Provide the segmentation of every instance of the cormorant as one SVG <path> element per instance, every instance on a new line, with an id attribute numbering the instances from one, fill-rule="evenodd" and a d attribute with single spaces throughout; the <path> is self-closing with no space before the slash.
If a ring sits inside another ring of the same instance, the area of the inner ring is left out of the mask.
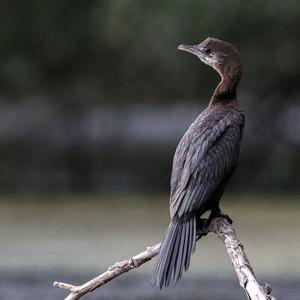
<path id="1" fill-rule="evenodd" d="M 177 147 L 174 157 L 171 179 L 170 208 L 171 221 L 160 249 L 151 281 L 153 285 L 161 288 L 169 285 L 171 281 L 175 283 L 189 267 L 191 255 L 195 251 L 197 220 L 207 211 L 211 211 L 208 221 L 217 216 L 224 216 L 219 207 L 219 202 L 227 183 L 234 171 L 238 160 L 244 124 L 244 116 L 237 99 L 236 89 L 241 77 L 241 66 L 239 53 L 230 43 L 213 38 L 208 38 L 197 45 L 180 45 L 177 49 L 189 52 L 197 56 L 200 60 L 214 69 L 219 73 L 221 79 L 212 96 L 208 106 L 196 119 L 185 133 Z"/>

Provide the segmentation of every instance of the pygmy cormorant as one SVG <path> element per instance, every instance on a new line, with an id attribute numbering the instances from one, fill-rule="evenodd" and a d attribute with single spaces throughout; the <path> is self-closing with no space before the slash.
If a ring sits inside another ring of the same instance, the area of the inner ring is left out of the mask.
<path id="1" fill-rule="evenodd" d="M 175 283 L 189 267 L 191 255 L 195 250 L 197 221 L 207 211 L 211 211 L 209 220 L 217 216 L 224 216 L 219 207 L 219 202 L 225 187 L 237 164 L 240 151 L 240 146 L 244 124 L 244 116 L 237 99 L 236 89 L 241 77 L 241 66 L 239 52 L 229 43 L 213 38 L 208 38 L 197 45 L 180 45 L 177 49 L 189 52 L 197 56 L 200 60 L 214 69 L 219 73 L 221 80 L 214 92 L 207 108 L 199 115 L 186 132 L 178 145 L 174 156 L 171 180 L 170 205 L 170 211 L 171 221 L 162 244 L 151 281 L 153 285 L 161 288 L 169 285 L 171 281 Z"/>

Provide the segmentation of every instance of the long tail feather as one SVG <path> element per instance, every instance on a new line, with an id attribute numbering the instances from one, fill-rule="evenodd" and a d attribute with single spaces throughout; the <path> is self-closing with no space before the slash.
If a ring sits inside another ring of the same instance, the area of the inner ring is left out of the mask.
<path id="1" fill-rule="evenodd" d="M 184 271 L 188 269 L 192 253 L 195 251 L 196 241 L 196 218 L 192 218 L 184 222 L 184 221 L 179 220 L 171 222 L 169 226 L 164 240 L 160 249 L 160 251 L 151 280 L 152 285 L 160 288 L 168 286 L 171 282 L 176 283 L 181 277 Z"/>

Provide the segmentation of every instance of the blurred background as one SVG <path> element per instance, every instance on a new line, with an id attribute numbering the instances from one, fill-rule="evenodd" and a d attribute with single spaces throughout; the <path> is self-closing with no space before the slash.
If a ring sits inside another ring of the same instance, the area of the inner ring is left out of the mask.
<path id="1" fill-rule="evenodd" d="M 243 66 L 243 77 L 239 87 L 239 98 L 247 118 L 242 154 L 239 165 L 222 202 L 223 209 L 230 214 L 259 279 L 271 283 L 275 296 L 288 300 L 299 299 L 300 288 L 299 229 L 300 153 L 300 36 L 299 32 L 300 4 L 297 0 L 249 1 L 228 0 L 224 1 L 155 1 L 104 0 L 74 1 L 1 0 L 0 5 L 0 132 L 0 245 L 0 299 L 64 299 L 64 292 L 50 287 L 54 280 L 81 283 L 102 272 L 113 262 L 130 256 L 161 240 L 168 223 L 168 195 L 172 158 L 177 144 L 187 128 L 207 104 L 219 79 L 217 74 L 194 57 L 178 51 L 177 46 L 183 43 L 197 43 L 210 36 L 229 41 L 240 50 Z M 175 288 L 160 292 L 149 287 L 149 279 L 153 263 L 126 275 L 86 298 L 119 299 L 238 299 L 245 297 L 239 287 L 223 245 L 213 236 L 208 236 L 199 243 L 190 271 Z"/>

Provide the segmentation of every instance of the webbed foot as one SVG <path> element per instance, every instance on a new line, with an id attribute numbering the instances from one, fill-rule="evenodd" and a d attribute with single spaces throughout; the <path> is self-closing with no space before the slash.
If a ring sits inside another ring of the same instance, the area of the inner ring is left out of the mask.
<path id="1" fill-rule="evenodd" d="M 226 218 L 229 223 L 232 224 L 233 222 L 233 220 L 228 216 L 230 215 L 225 214 L 219 209 L 214 209 L 216 210 L 212 210 L 210 215 L 208 219 L 208 220 L 210 223 L 212 219 L 219 217 Z"/>

